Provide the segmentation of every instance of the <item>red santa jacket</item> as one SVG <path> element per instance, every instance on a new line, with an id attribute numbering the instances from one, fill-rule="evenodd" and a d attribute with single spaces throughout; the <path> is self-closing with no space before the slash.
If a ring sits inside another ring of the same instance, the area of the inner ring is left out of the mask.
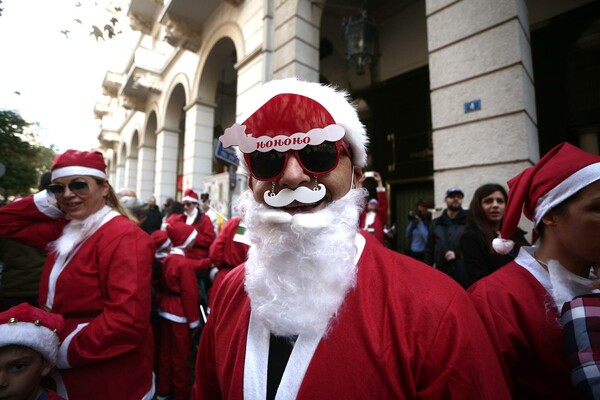
<path id="1" fill-rule="evenodd" d="M 492 274 L 476 282 L 468 291 L 487 329 L 500 360 L 514 399 L 575 399 L 575 393 L 570 380 L 570 371 L 565 353 L 563 332 L 559 323 L 560 314 L 548 292 L 530 272 L 513 260 Z"/>
<path id="2" fill-rule="evenodd" d="M 371 235 L 365 234 L 366 244 L 358 262 L 357 285 L 349 291 L 327 335 L 322 338 L 313 354 L 298 391 L 297 399 L 482 399 L 501 400 L 510 398 L 499 364 L 485 329 L 468 296 L 461 287 L 445 275 L 415 260 L 384 248 Z M 240 266 L 228 274 L 215 300 L 214 306 L 202 335 L 197 361 L 193 399 L 243 399 L 244 370 L 250 313 L 250 302 L 244 288 L 245 268 Z"/>
<path id="3" fill-rule="evenodd" d="M 65 397 L 60 388 L 63 383 L 69 398 L 124 398 L 139 399 L 151 393 L 153 385 L 153 337 L 149 319 L 150 311 L 150 282 L 154 246 L 148 234 L 124 217 L 116 216 L 105 223 L 83 243 L 77 252 L 73 254 L 57 278 L 50 276 L 55 264 L 56 254 L 50 251 L 44 266 L 40 283 L 40 304 L 45 305 L 48 297 L 50 280 L 55 282 L 52 311 L 61 314 L 65 319 L 65 327 L 58 359 L 69 365 L 59 365 L 60 376 L 57 391 Z M 57 209 L 48 205 L 45 192 L 36 194 L 36 204 L 32 196 L 0 208 L 0 235 L 21 241 L 28 245 L 43 248 L 60 236 L 67 221 L 63 219 L 55 220 L 48 216 L 61 217 L 62 213 Z"/>
<path id="4" fill-rule="evenodd" d="M 194 260 L 187 258 L 180 250 L 175 249 L 163 260 L 163 289 L 159 300 L 159 315 L 168 320 L 179 323 L 187 323 L 190 328 L 193 329 L 199 326 L 199 315 L 200 317 L 198 302 L 199 292 L 195 272 L 195 268 L 206 269 L 210 264 L 210 260 L 206 259 L 200 260 Z"/>

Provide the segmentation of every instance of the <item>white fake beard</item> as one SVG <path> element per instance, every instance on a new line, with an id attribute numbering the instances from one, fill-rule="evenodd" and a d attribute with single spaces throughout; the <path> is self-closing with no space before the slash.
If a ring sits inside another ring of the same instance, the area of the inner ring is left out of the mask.
<path id="1" fill-rule="evenodd" d="M 552 291 L 551 295 L 560 314 L 560 312 L 564 304 L 572 300 L 577 296 L 593 293 L 599 293 L 600 291 L 590 289 L 590 286 L 594 281 L 591 279 L 584 278 L 571 272 L 565 268 L 556 260 L 550 260 L 548 263 L 548 270 L 552 287 Z"/>
<path id="2" fill-rule="evenodd" d="M 112 209 L 108 206 L 104 206 L 104 207 L 84 220 L 71 220 L 63 229 L 61 236 L 56 240 L 50 243 L 49 249 L 56 252 L 58 257 L 62 255 L 66 256 L 80 243 L 81 243 L 93 233 L 104 218 Z"/>
<path id="3" fill-rule="evenodd" d="M 328 325 L 342 304 L 346 294 L 356 283 L 357 272 L 355 258 L 357 250 L 355 245 L 359 216 L 365 205 L 365 194 L 363 189 L 353 189 L 341 199 L 333 202 L 323 209 L 314 213 L 296 214 L 291 219 L 288 213 L 273 210 L 255 202 L 251 191 L 247 191 L 240 197 L 240 203 L 246 210 L 244 218 L 251 245 L 246 266 L 245 287 L 251 301 L 252 314 L 277 336 L 288 336 L 326 332 Z M 272 218 L 278 213 L 286 218 Z"/>

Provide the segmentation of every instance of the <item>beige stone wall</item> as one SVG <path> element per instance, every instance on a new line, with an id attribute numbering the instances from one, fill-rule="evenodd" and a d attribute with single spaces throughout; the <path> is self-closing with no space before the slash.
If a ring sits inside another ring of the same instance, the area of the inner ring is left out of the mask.
<path id="1" fill-rule="evenodd" d="M 427 13 L 434 158 L 434 187 L 436 204 L 442 206 L 445 190 L 451 186 L 460 186 L 465 192 L 467 205 L 475 188 L 485 183 L 497 182 L 502 184 L 539 158 L 538 149 L 534 87 L 529 36 L 527 8 L 524 0 L 465 0 L 452 2 L 435 0 L 427 0 Z M 463 104 L 476 100 L 480 100 L 481 110 L 466 113 Z"/>

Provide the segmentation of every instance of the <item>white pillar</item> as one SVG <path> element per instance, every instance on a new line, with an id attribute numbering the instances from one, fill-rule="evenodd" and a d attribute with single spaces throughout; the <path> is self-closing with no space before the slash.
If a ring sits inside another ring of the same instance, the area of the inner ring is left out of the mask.
<path id="1" fill-rule="evenodd" d="M 175 131 L 160 130 L 157 135 L 156 167 L 155 194 L 157 197 L 157 204 L 162 204 L 167 197 L 175 198 L 176 193 L 177 175 L 177 156 L 178 150 L 179 132 Z"/>
<path id="2" fill-rule="evenodd" d="M 275 6 L 273 22 L 274 27 L 273 65 L 273 77 L 277 78 L 298 77 L 307 81 L 319 82 L 319 49 L 317 45 L 318 41 L 313 38 L 319 38 L 319 28 L 311 23 L 313 2 L 304 0 L 305 1 L 285 1 Z M 265 14 L 265 29 L 270 29 L 269 14 Z M 270 62 L 270 58 L 266 59 L 265 67 Z M 265 40 L 270 37 L 265 36 Z"/>
<path id="3" fill-rule="evenodd" d="M 119 191 L 118 190 L 126 186 L 125 181 L 126 183 L 125 176 L 125 162 L 121 163 L 121 159 L 120 162 L 117 166 L 116 171 L 116 183 L 115 190 Z"/>
<path id="4" fill-rule="evenodd" d="M 125 180 L 124 186 L 133 190 L 135 190 L 137 183 L 137 158 L 129 156 L 126 160 L 125 165 Z"/>
<path id="5" fill-rule="evenodd" d="M 538 160 L 539 152 L 528 13 L 526 0 L 464 0 L 460 1 L 426 0 L 434 159 L 435 200 L 438 205 L 442 204 L 445 190 L 451 186 L 460 186 L 465 191 L 467 204 L 475 189 L 482 184 L 489 182 L 505 183 L 510 178 Z"/>
<path id="6" fill-rule="evenodd" d="M 154 194 L 154 184 L 156 160 L 156 148 L 144 146 L 140 148 L 139 153 L 137 180 L 137 185 L 136 190 L 138 197 L 142 202 L 146 203 L 150 197 Z"/>
<path id="7" fill-rule="evenodd" d="M 183 176 L 183 189 L 191 188 L 198 192 L 203 191 L 203 182 L 205 177 L 212 174 L 213 146 L 214 112 L 216 106 L 197 102 L 190 106 L 186 111 L 186 127 L 185 125 Z"/>

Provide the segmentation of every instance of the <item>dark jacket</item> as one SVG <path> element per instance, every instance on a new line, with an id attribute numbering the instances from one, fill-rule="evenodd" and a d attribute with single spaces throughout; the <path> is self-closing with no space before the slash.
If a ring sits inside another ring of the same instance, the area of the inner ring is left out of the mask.
<path id="1" fill-rule="evenodd" d="M 460 257 L 460 252 L 459 241 L 466 223 L 467 211 L 460 209 L 455 218 L 450 218 L 445 209 L 441 216 L 432 220 L 425 250 L 424 262 L 435 267 L 449 275 L 460 283 L 467 277 L 464 276 L 464 266 Z M 457 258 L 456 260 L 447 261 L 445 258 L 446 251 L 454 251 Z"/>

